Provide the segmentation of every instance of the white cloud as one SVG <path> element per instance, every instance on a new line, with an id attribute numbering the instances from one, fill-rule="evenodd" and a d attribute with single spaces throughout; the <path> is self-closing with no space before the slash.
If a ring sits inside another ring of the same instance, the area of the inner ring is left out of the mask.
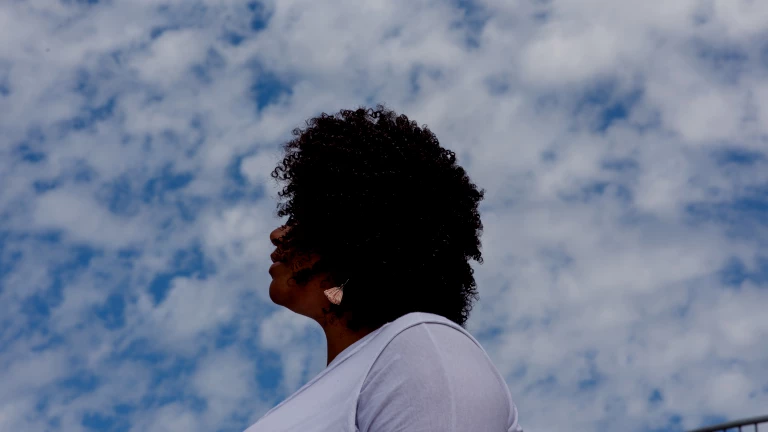
<path id="1" fill-rule="evenodd" d="M 547 32 L 541 37 L 530 43 L 522 55 L 520 62 L 526 81 L 536 84 L 550 85 L 571 84 L 598 77 L 611 70 L 619 59 L 619 44 L 618 35 L 614 34 L 599 26 L 595 26 L 577 31 L 565 31 L 557 26 L 553 31 Z"/>
<path id="2" fill-rule="evenodd" d="M 205 430 L 205 424 L 199 420 L 199 415 L 182 404 L 174 403 L 164 406 L 155 411 L 151 417 L 145 420 L 138 422 L 137 425 L 131 428 L 131 432 L 146 431 L 156 432 L 175 431 L 184 431 L 195 432 Z"/>
<path id="3" fill-rule="evenodd" d="M 243 160 L 241 166 L 241 173 L 252 183 L 256 185 L 264 185 L 273 188 L 277 188 L 277 182 L 269 176 L 281 158 L 280 153 L 264 151 L 258 153 Z"/>
<path id="4" fill-rule="evenodd" d="M 763 33 L 768 25 L 768 10 L 757 2 L 745 0 L 738 1 L 716 0 L 713 5 L 714 10 L 722 29 L 726 30 L 726 35 L 733 37 L 746 37 L 758 34 Z"/>
<path id="5" fill-rule="evenodd" d="M 241 411 L 243 406 L 253 406 L 254 400 L 248 400 L 258 393 L 253 391 L 256 380 L 256 372 L 253 360 L 231 351 L 226 351 L 210 356 L 201 364 L 192 381 L 193 386 L 199 395 L 205 398 L 207 403 L 206 415 L 208 424 L 220 424 L 225 420 L 227 415 L 237 411 Z"/>
<path id="6" fill-rule="evenodd" d="M 216 325 L 225 323 L 231 319 L 233 311 L 232 301 L 236 300 L 228 291 L 227 286 L 218 286 L 211 281 L 182 277 L 176 277 L 171 282 L 171 288 L 165 300 L 154 308 L 149 304 L 150 300 L 146 296 L 142 296 L 142 311 L 148 314 L 151 319 L 151 327 L 157 329 L 164 329 L 159 337 L 169 343 L 178 342 L 189 342 L 202 331 L 214 329 Z"/>
<path id="7" fill-rule="evenodd" d="M 301 386 L 303 377 L 307 373 L 316 375 L 326 364 L 319 359 L 327 359 L 326 351 L 320 351 L 321 344 L 314 343 L 315 352 L 301 348 L 308 344 L 309 336 L 316 336 L 322 333 L 315 322 L 305 317 L 293 313 L 285 309 L 280 309 L 261 322 L 259 326 L 259 343 L 264 349 L 273 350 L 279 353 L 281 358 L 282 374 L 281 390 L 287 393 L 294 391 Z"/>
<path id="8" fill-rule="evenodd" d="M 199 32 L 192 30 L 167 30 L 153 42 L 147 55 L 140 59 L 135 60 L 134 64 L 142 78 L 148 82 L 160 84 L 164 89 L 180 81 L 193 63 L 201 59 L 207 46 L 206 40 Z"/>
<path id="9" fill-rule="evenodd" d="M 260 264 L 268 267 L 269 261 L 269 254 L 275 249 L 269 240 L 269 233 L 279 225 L 278 220 L 272 217 L 269 212 L 274 210 L 273 204 L 262 202 L 256 205 L 243 205 L 227 209 L 216 215 L 208 215 L 207 228 L 202 234 L 210 253 L 215 254 L 218 258 L 231 260 L 231 266 L 246 266 L 252 269 Z"/>
<path id="10" fill-rule="evenodd" d="M 34 227 L 38 229 L 63 229 L 76 240 L 112 247 L 130 246 L 131 244 L 142 240 L 142 234 L 133 220 L 119 220 L 118 216 L 109 213 L 107 209 L 100 206 L 89 197 L 66 190 L 55 190 L 45 194 L 38 199 L 34 215 Z"/>

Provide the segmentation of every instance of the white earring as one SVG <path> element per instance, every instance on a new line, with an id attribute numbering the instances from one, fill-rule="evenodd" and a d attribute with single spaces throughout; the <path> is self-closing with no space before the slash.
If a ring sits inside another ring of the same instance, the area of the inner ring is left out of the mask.
<path id="1" fill-rule="evenodd" d="M 325 296 L 327 297 L 330 302 L 336 305 L 339 305 L 342 299 L 343 293 L 343 289 L 349 279 L 346 282 L 339 286 L 328 289 L 324 291 Z"/>

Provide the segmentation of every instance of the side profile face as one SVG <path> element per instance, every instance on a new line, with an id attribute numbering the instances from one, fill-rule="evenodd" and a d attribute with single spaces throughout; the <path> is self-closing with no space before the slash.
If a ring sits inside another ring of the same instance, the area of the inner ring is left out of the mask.
<path id="1" fill-rule="evenodd" d="M 291 279 L 294 272 L 314 265 L 320 258 L 316 255 L 312 255 L 308 258 L 292 259 L 287 258 L 285 252 L 280 246 L 280 238 L 290 229 L 282 225 L 270 233 L 270 241 L 278 248 L 270 255 L 273 263 L 269 269 L 269 273 L 272 278 L 269 288 L 270 299 L 276 304 L 287 308 L 296 313 L 317 319 L 322 317 L 321 309 L 329 302 L 323 294 L 323 290 L 331 287 L 324 287 L 324 275 L 320 274 L 314 276 L 305 285 L 300 285 Z"/>

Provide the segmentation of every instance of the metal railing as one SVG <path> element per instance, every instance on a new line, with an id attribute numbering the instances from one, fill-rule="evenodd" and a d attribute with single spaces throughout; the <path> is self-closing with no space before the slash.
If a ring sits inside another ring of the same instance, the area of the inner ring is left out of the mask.
<path id="1" fill-rule="evenodd" d="M 747 432 L 759 432 L 760 430 L 759 425 L 763 424 L 762 431 L 768 432 L 768 415 L 764 416 L 738 420 L 693 430 L 688 432 L 728 432 L 732 431 Z"/>

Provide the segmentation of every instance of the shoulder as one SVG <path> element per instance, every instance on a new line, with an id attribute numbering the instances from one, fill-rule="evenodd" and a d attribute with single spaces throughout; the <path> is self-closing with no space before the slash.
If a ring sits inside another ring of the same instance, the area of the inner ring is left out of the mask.
<path id="1" fill-rule="evenodd" d="M 484 352 L 467 334 L 451 325 L 433 322 L 420 322 L 402 330 L 394 336 L 381 352 L 379 359 L 390 357 L 397 357 L 401 359 L 414 360 L 441 357 L 450 353 L 453 362 L 472 357 L 477 358 L 484 357 Z"/>
<path id="2" fill-rule="evenodd" d="M 358 402 L 358 418 L 362 432 L 378 422 L 411 423 L 418 421 L 427 421 L 434 425 L 444 423 L 445 427 L 460 424 L 489 421 L 508 422 L 512 406 L 506 385 L 481 347 L 465 333 L 451 325 L 433 323 L 417 323 L 401 331 L 386 345 L 372 366 L 363 384 Z"/>
<path id="3" fill-rule="evenodd" d="M 482 347 L 463 331 L 446 324 L 429 322 L 416 324 L 398 332 L 383 349 L 371 368 L 367 382 L 378 374 L 396 374 L 417 381 L 430 381 L 434 384 L 441 382 L 445 384 L 457 384 L 465 381 L 474 383 L 500 385 L 500 378 L 494 366 Z"/>
<path id="4" fill-rule="evenodd" d="M 400 382 L 412 384 L 419 382 L 430 383 L 432 388 L 440 385 L 448 385 L 448 378 L 456 378 L 453 373 L 454 365 L 471 361 L 470 351 L 474 351 L 467 343 L 474 344 L 469 338 L 457 329 L 438 323 L 418 323 L 400 331 L 383 348 L 373 364 L 363 385 L 363 392 L 367 387 L 378 385 L 383 381 L 390 383 L 396 383 Z M 461 355 L 455 355 L 458 347 Z"/>

